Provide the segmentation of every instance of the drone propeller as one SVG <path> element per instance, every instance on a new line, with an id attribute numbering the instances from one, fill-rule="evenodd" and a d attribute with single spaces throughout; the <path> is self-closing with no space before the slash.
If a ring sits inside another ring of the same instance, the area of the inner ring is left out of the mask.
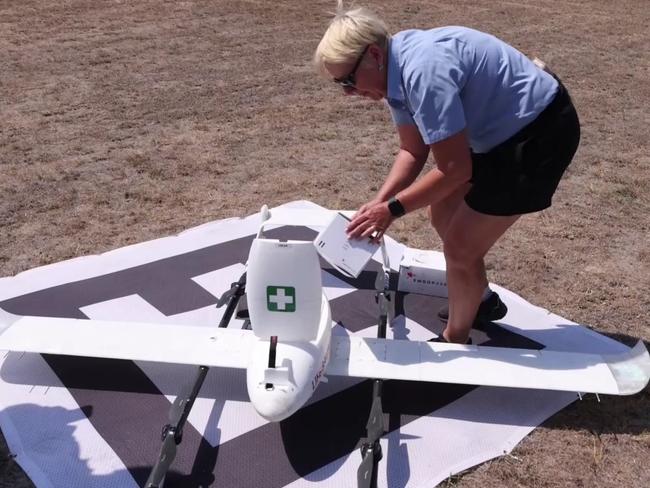
<path id="1" fill-rule="evenodd" d="M 385 432 L 384 425 L 384 416 L 382 406 L 381 391 L 382 385 L 381 380 L 374 380 L 373 387 L 374 390 L 378 390 L 374 396 L 367 425 L 368 440 L 373 442 L 381 438 Z"/>
<path id="2" fill-rule="evenodd" d="M 237 305 L 239 300 L 245 294 L 246 278 L 246 271 L 241 276 L 238 281 L 231 284 L 231 288 L 222 295 L 218 300 L 216 306 L 220 308 L 225 305 L 227 305 L 226 311 L 224 313 L 224 318 L 230 319 Z"/>
<path id="3" fill-rule="evenodd" d="M 365 445 L 362 449 L 362 454 L 363 458 L 357 472 L 357 484 L 358 488 L 375 488 L 377 485 L 377 475 L 378 463 L 382 457 L 382 452 L 378 440 L 376 443 L 369 445 Z"/>
<path id="4" fill-rule="evenodd" d="M 236 283 L 233 283 L 230 289 L 220 296 L 217 301 L 216 306 L 218 308 L 220 308 L 228 302 L 234 294 L 235 292 L 235 287 Z"/>
<path id="5" fill-rule="evenodd" d="M 227 304 L 231 299 L 231 298 L 237 294 L 240 284 L 239 282 L 232 282 L 230 289 L 223 293 L 218 299 L 216 306 L 217 308 L 221 308 L 222 306 Z"/>
<path id="6" fill-rule="evenodd" d="M 173 403 L 169 413 L 169 417 L 170 423 L 163 427 L 162 436 L 163 442 L 158 460 L 151 473 L 144 488 L 161 488 L 168 470 L 175 458 L 177 450 L 177 445 L 181 443 L 183 430 L 191 409 L 206 376 L 209 368 L 204 366 L 200 366 L 194 383 L 177 396 Z"/>
<path id="7" fill-rule="evenodd" d="M 368 421 L 366 426 L 367 432 L 367 437 L 361 447 L 362 461 L 358 469 L 357 476 L 358 488 L 372 488 L 376 487 L 377 479 L 377 471 L 378 463 L 383 457 L 380 443 L 380 439 L 385 432 L 383 412 L 381 398 L 382 380 L 373 380 L 373 400 Z"/>
<path id="8" fill-rule="evenodd" d="M 150 475 L 145 485 L 145 488 L 162 488 L 167 473 L 176 455 L 177 445 L 173 433 L 163 431 L 163 439 L 164 439 L 159 458 Z"/>

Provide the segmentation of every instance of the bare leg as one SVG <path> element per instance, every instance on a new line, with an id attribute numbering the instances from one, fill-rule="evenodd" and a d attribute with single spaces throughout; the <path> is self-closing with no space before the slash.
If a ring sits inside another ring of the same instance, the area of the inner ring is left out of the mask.
<path id="1" fill-rule="evenodd" d="M 447 277 L 449 293 L 449 318 L 447 327 L 443 333 L 444 338 L 450 342 L 466 343 L 487 282 L 483 258 L 498 239 L 515 223 L 519 216 L 493 216 L 479 213 L 469 208 L 463 200 L 451 218 L 445 231 L 443 241 L 444 251 L 447 268 Z"/>
<path id="2" fill-rule="evenodd" d="M 458 209 L 460 205 L 464 200 L 464 197 L 471 188 L 472 184 L 468 183 L 463 185 L 445 199 L 440 202 L 437 205 L 428 207 L 428 213 L 431 224 L 436 230 L 442 241 L 444 241 L 447 228 L 451 219 Z"/>

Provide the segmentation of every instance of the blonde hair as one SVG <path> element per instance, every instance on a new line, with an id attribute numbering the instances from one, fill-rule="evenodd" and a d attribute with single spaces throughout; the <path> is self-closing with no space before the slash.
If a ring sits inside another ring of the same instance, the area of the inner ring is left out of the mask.
<path id="1" fill-rule="evenodd" d="M 385 48 L 390 37 L 387 26 L 381 18 L 371 11 L 363 7 L 359 7 L 346 10 L 343 5 L 343 0 L 338 0 L 336 12 L 317 48 L 313 58 L 313 62 L 317 70 L 322 73 L 325 71 L 324 64 L 343 64 L 357 59 L 368 45 L 373 43 Z"/>

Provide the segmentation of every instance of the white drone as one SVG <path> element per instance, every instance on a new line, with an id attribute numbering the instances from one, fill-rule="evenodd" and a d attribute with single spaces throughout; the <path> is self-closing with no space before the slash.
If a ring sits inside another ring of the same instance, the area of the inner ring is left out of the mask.
<path id="1" fill-rule="evenodd" d="M 623 354 L 604 355 L 386 339 L 389 300 L 392 293 L 387 286 L 390 269 L 385 247 L 382 241 L 383 285 L 378 287 L 379 331 L 377 338 L 364 338 L 347 335 L 333 335 L 329 302 L 323 293 L 318 252 L 313 242 L 264 238 L 264 227 L 270 224 L 297 225 L 295 220 L 280 222 L 263 206 L 261 226 L 251 248 L 245 273 L 220 300 L 218 306 L 228 305 L 220 324 L 215 329 L 197 326 L 26 316 L 17 316 L 0 310 L 0 350 L 197 365 L 200 371 L 192 386 L 174 402 L 163 436 L 161 455 L 145 487 L 161 487 L 182 437 L 182 429 L 209 367 L 241 368 L 247 370 L 247 388 L 251 403 L 260 415 L 270 421 L 281 421 L 294 413 L 306 403 L 326 376 L 345 376 L 375 379 L 374 398 L 368 425 L 368 437 L 362 447 L 363 460 L 358 473 L 359 487 L 374 487 L 380 451 L 379 440 L 384 432 L 381 405 L 381 380 L 389 379 L 568 391 L 629 396 L 641 391 L 650 380 L 650 357 L 642 341 Z M 234 330 L 226 328 L 244 294 L 247 301 L 251 329 Z"/>

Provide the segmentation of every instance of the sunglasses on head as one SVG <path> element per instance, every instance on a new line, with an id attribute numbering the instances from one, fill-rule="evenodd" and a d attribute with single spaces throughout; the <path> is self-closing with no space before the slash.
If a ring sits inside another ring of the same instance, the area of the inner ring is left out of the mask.
<path id="1" fill-rule="evenodd" d="M 344 77 L 340 78 L 334 78 L 334 82 L 338 84 L 344 88 L 355 88 L 356 84 L 356 73 L 367 51 L 369 46 L 367 45 L 362 52 L 349 74 Z"/>

